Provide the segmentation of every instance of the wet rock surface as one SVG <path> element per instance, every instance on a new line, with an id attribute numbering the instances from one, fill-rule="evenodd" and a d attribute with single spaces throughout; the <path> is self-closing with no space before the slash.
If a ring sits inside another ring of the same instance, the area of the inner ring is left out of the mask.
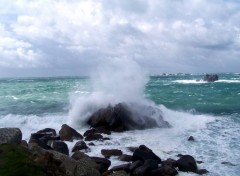
<path id="1" fill-rule="evenodd" d="M 0 128 L 0 144 L 8 143 L 15 144 L 20 144 L 22 140 L 22 133 L 20 129 L 18 128 Z"/>
<path id="2" fill-rule="evenodd" d="M 68 124 L 63 124 L 60 131 L 59 130 L 59 135 L 61 139 L 61 140 L 66 141 L 70 141 L 72 142 L 74 140 L 82 140 L 83 138 L 83 136 L 74 129 L 67 125 Z"/>
<path id="3" fill-rule="evenodd" d="M 99 110 L 92 114 L 89 118 L 87 122 L 89 125 L 95 128 L 99 127 L 103 127 L 108 130 L 118 132 L 135 129 L 143 129 L 157 127 L 170 127 L 169 123 L 163 120 L 160 110 L 154 109 L 153 107 L 149 106 L 145 106 L 137 105 L 133 104 L 129 105 L 125 103 L 120 103 L 114 106 L 109 105 L 108 107 L 99 109 Z M 145 110 L 141 112 L 152 112 L 148 114 L 140 113 L 135 109 L 143 109 Z M 131 108 L 128 107 L 131 106 Z M 152 117 L 154 116 L 155 118 Z"/>

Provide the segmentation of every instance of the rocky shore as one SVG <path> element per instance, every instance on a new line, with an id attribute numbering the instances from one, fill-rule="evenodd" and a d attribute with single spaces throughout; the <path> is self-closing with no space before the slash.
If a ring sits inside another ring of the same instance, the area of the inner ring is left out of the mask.
<path id="1" fill-rule="evenodd" d="M 29 142 L 22 140 L 22 133 L 20 129 L 16 128 L 0 128 L 0 174 L 5 176 L 20 175 L 28 176 L 32 175 L 39 176 L 117 176 L 177 176 L 179 171 L 186 172 L 193 172 L 201 175 L 207 173 L 208 171 L 204 169 L 198 169 L 197 162 L 192 155 L 179 155 L 179 159 L 175 160 L 170 158 L 163 160 L 161 156 L 157 156 L 148 146 L 144 145 L 130 147 L 127 149 L 133 153 L 131 155 L 123 153 L 121 149 L 108 149 L 102 148 L 101 153 L 102 157 L 92 156 L 88 156 L 87 153 L 92 148 L 90 147 L 97 144 L 93 141 L 99 141 L 110 140 L 110 138 L 103 136 L 111 136 L 111 131 L 107 128 L 103 126 L 88 129 L 84 134 L 81 134 L 71 127 L 64 123 L 58 133 L 55 129 L 46 128 L 31 134 Z M 124 164 L 118 165 L 111 165 L 111 157 L 117 158 L 125 163 Z M 67 142 L 71 142 L 75 144 L 70 152 L 68 147 Z M 193 137 L 188 141 L 194 141 Z"/>

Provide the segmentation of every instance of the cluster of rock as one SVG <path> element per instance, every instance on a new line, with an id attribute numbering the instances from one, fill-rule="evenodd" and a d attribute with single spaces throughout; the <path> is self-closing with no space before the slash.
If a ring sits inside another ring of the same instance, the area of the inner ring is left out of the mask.
<path id="1" fill-rule="evenodd" d="M 41 166 L 45 175 L 52 176 L 77 176 L 81 175 L 88 176 L 156 176 L 174 176 L 178 174 L 178 171 L 191 172 L 202 174 L 207 173 L 206 169 L 198 170 L 198 169 L 195 159 L 189 155 L 183 155 L 177 160 L 171 159 L 163 160 L 158 156 L 149 148 L 144 145 L 141 145 L 137 147 L 130 147 L 127 149 L 133 153 L 130 155 L 124 154 L 120 149 L 102 149 L 101 153 L 103 157 L 98 157 L 88 156 L 86 153 L 91 150 L 91 145 L 95 145 L 92 141 L 110 140 L 110 138 L 103 137 L 103 134 L 111 135 L 111 131 L 110 131 L 104 127 L 97 127 L 88 130 L 82 135 L 68 125 L 64 124 L 58 134 L 54 129 L 48 128 L 44 129 L 32 134 L 28 143 L 26 141 L 22 141 L 22 134 L 19 128 L 0 128 L 0 147 L 7 144 L 12 145 L 18 145 L 23 147 L 30 151 L 33 158 L 33 162 Z M 111 166 L 110 158 L 113 156 L 117 156 L 119 160 L 126 162 L 126 164 L 115 166 Z M 71 152 L 69 150 L 65 141 L 76 142 Z M 69 153 L 73 154 L 69 157 Z"/>

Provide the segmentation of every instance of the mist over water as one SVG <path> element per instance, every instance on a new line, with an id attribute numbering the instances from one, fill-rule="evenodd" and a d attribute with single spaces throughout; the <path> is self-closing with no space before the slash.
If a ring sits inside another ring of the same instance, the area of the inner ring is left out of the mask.
<path id="1" fill-rule="evenodd" d="M 91 79 L 93 87 L 93 92 L 89 95 L 81 95 L 77 97 L 71 97 L 71 109 L 69 115 L 71 119 L 72 124 L 76 124 L 80 125 L 84 123 L 89 116 L 94 112 L 101 108 L 107 107 L 109 105 L 113 106 L 119 103 L 123 102 L 129 104 L 150 105 L 154 105 L 154 103 L 144 97 L 144 93 L 145 87 L 148 81 L 148 78 L 145 71 L 134 61 L 132 60 L 121 58 L 116 58 L 97 67 L 95 71 L 91 75 Z"/>

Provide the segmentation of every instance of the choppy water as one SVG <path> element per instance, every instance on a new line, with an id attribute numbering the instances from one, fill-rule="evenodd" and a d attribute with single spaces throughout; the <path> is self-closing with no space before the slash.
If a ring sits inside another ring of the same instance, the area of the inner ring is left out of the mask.
<path id="1" fill-rule="evenodd" d="M 174 157 L 179 153 L 192 155 L 198 160 L 205 161 L 198 167 L 207 169 L 211 172 L 207 175 L 218 176 L 222 175 L 237 176 L 240 172 L 240 74 L 239 73 L 229 74 L 219 74 L 220 80 L 213 83 L 208 83 L 201 81 L 195 81 L 200 79 L 204 76 L 200 74 L 190 75 L 182 75 L 152 76 L 145 87 L 145 91 L 144 96 L 155 103 L 157 108 L 161 109 L 165 118 L 173 127 L 169 129 L 152 129 L 111 134 L 111 141 L 99 142 L 99 146 L 92 147 L 92 151 L 89 155 L 100 155 L 100 149 L 105 148 L 119 148 L 126 152 L 125 147 L 145 144 L 149 147 L 162 158 Z M 75 127 L 82 133 L 87 127 L 82 124 L 77 124 L 72 115 L 72 108 L 81 108 L 89 97 L 98 96 L 98 99 L 93 99 L 89 102 L 87 107 L 91 107 L 91 102 L 96 103 L 101 103 L 100 99 L 107 98 L 94 93 L 93 84 L 89 78 L 83 77 L 62 77 L 60 78 L 48 78 L 0 79 L 0 127 L 20 127 L 23 132 L 23 138 L 28 139 L 31 133 L 43 128 L 50 127 L 59 130 L 63 123 L 67 123 Z M 187 138 L 191 135 L 196 138 L 196 142 L 188 143 Z M 231 163 L 235 166 L 220 164 L 226 161 Z M 188 173 L 180 173 L 180 175 L 195 175 Z M 75 143 L 67 143 L 71 147 Z M 79 100 L 78 97 L 84 97 Z"/>

